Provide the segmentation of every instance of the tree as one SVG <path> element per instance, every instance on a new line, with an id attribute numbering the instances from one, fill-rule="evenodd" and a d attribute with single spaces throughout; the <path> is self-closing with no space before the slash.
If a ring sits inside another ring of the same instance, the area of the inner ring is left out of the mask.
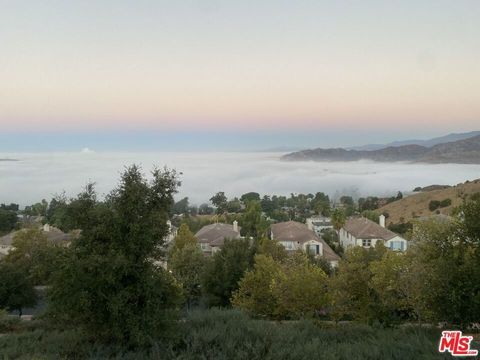
<path id="1" fill-rule="evenodd" d="M 274 240 L 269 239 L 265 237 L 266 238 L 262 238 L 258 241 L 256 253 L 272 257 L 276 261 L 283 261 L 289 256 L 284 246 Z"/>
<path id="2" fill-rule="evenodd" d="M 260 196 L 258 193 L 254 192 L 244 193 L 240 198 L 240 201 L 244 203 L 245 204 L 249 203 L 251 201 L 260 201 Z"/>
<path id="3" fill-rule="evenodd" d="M 337 233 L 338 239 L 339 237 L 339 233 L 340 229 L 344 226 L 346 220 L 346 216 L 344 211 L 341 209 L 337 208 L 332 212 L 331 219 L 333 226 Z"/>
<path id="4" fill-rule="evenodd" d="M 0 209 L 0 234 L 5 233 L 7 233 L 14 229 L 17 222 L 17 215 L 14 211 L 8 210 Z"/>
<path id="5" fill-rule="evenodd" d="M 329 216 L 331 211 L 330 205 L 330 201 L 329 196 L 325 194 L 322 192 L 317 192 L 315 195 L 314 199 L 312 201 L 312 206 L 315 211 L 317 214 L 321 214 L 323 216 Z"/>
<path id="6" fill-rule="evenodd" d="M 205 258 L 192 232 L 191 233 L 186 224 L 182 224 L 175 239 L 172 247 L 169 252 L 168 265 L 168 269 L 171 270 L 174 277 L 182 286 L 184 297 L 188 308 L 200 297 L 201 293 L 200 281 L 205 263 Z"/>
<path id="7" fill-rule="evenodd" d="M 12 241 L 13 249 L 9 252 L 4 261 L 11 263 L 20 268 L 27 274 L 35 285 L 45 285 L 49 283 L 53 274 L 60 265 L 65 249 L 48 241 L 46 236 L 40 229 L 26 229 L 17 233 Z"/>
<path id="8" fill-rule="evenodd" d="M 256 255 L 254 268 L 246 273 L 239 284 L 239 288 L 232 297 L 232 305 L 244 309 L 257 316 L 281 319 L 295 319 L 309 317 L 319 314 L 328 304 L 327 277 L 322 269 L 310 263 L 306 255 L 302 253 L 298 253 L 293 256 L 286 258 L 282 261 L 276 261 L 270 256 L 261 254 Z"/>
<path id="9" fill-rule="evenodd" d="M 202 281 L 202 286 L 208 306 L 228 306 L 233 293 L 238 287 L 238 283 L 246 271 L 250 269 L 253 264 L 254 250 L 248 240 L 236 239 L 232 240 L 226 239 L 223 246 L 220 251 L 216 252 L 206 266 Z"/>
<path id="10" fill-rule="evenodd" d="M 184 197 L 184 198 L 175 203 L 172 210 L 173 214 L 188 214 L 189 212 L 189 201 L 188 197 Z"/>
<path id="11" fill-rule="evenodd" d="M 228 201 L 226 206 L 229 213 L 237 213 L 241 211 L 242 207 L 242 205 L 239 199 L 235 197 L 235 198 L 229 201 Z"/>
<path id="12" fill-rule="evenodd" d="M 196 239 L 194 235 L 190 230 L 187 224 L 186 223 L 182 223 L 179 228 L 172 247 L 170 251 L 170 254 L 174 253 L 173 252 L 181 250 L 183 248 L 188 245 L 193 245 L 198 246 L 197 240 Z"/>
<path id="13" fill-rule="evenodd" d="M 34 204 L 30 206 L 26 206 L 24 212 L 26 215 L 39 216 L 45 216 L 47 212 L 48 206 L 48 202 L 44 199 L 42 199 L 42 201 L 38 203 Z"/>
<path id="14" fill-rule="evenodd" d="M 265 237 L 269 226 L 269 222 L 263 217 L 261 210 L 261 205 L 259 201 L 250 201 L 247 205 L 245 212 L 241 219 L 242 233 L 244 236 L 256 238 Z"/>
<path id="15" fill-rule="evenodd" d="M 5 204 L 1 203 L 3 204 L 0 204 L 0 209 L 5 210 L 12 211 L 16 212 L 19 211 L 19 204 L 13 203 L 8 204 L 10 205 Z"/>
<path id="16" fill-rule="evenodd" d="M 282 267 L 282 272 L 277 280 L 271 285 L 273 294 L 276 300 L 276 307 L 275 311 L 280 318 L 310 318 L 317 315 L 328 306 L 327 274 L 319 267 L 311 264 L 306 254 L 300 253 L 288 259 L 284 263 Z"/>
<path id="17" fill-rule="evenodd" d="M 280 264 L 271 257 L 267 255 L 260 254 L 255 256 L 255 261 L 254 268 L 246 273 L 239 283 L 239 288 L 233 293 L 232 300 L 232 305 L 240 308 L 246 310 L 256 316 L 271 318 L 275 316 L 277 302 L 272 290 L 272 282 L 280 276 L 281 269 Z"/>
<path id="18" fill-rule="evenodd" d="M 372 275 L 371 282 L 372 290 L 376 293 L 378 300 L 377 317 L 385 323 L 389 324 L 395 322 L 406 319 L 411 315 L 411 307 L 408 288 L 411 285 L 405 281 L 408 274 L 408 266 L 407 259 L 403 254 L 390 251 L 386 251 L 381 259 L 371 262 L 369 266 Z"/>
<path id="19" fill-rule="evenodd" d="M 211 215 L 215 213 L 215 211 L 212 207 L 205 203 L 203 204 L 201 204 L 198 210 L 198 213 L 201 215 Z"/>
<path id="20" fill-rule="evenodd" d="M 372 261 L 381 259 L 386 250 L 384 246 L 379 243 L 375 248 L 365 249 L 361 247 L 355 247 L 346 251 L 345 256 L 340 262 L 336 272 L 330 283 L 330 296 L 332 303 L 332 316 L 337 320 L 344 318 L 352 318 L 359 321 L 369 323 L 376 319 L 378 311 L 378 300 L 375 292 L 372 288 L 371 283 L 372 274 L 369 265 Z"/>
<path id="21" fill-rule="evenodd" d="M 226 197 L 224 192 L 219 192 L 210 198 L 210 202 L 217 208 L 217 214 L 221 214 L 225 212 L 227 209 L 227 197 Z"/>
<path id="22" fill-rule="evenodd" d="M 174 308 L 178 303 L 180 290 L 169 273 L 154 264 L 162 258 L 161 248 L 168 231 L 167 218 L 173 204 L 173 196 L 179 185 L 175 171 L 166 170 L 153 170 L 151 181 L 147 181 L 142 174 L 140 168 L 134 165 L 126 169 L 122 175 L 119 186 L 109 194 L 103 203 L 98 200 L 93 186 L 87 186 L 86 190 L 76 198 L 75 208 L 79 215 L 78 226 L 82 231 L 80 237 L 71 244 L 66 255 L 66 259 L 55 274 L 49 296 L 50 314 L 53 319 L 76 325 L 98 339 L 116 341 L 135 346 L 147 344 L 153 338 L 165 331 L 167 324 L 165 320 L 167 309 Z"/>
<path id="23" fill-rule="evenodd" d="M 28 276 L 23 270 L 23 269 L 11 263 L 2 261 L 0 264 L 0 308 L 5 308 L 10 311 L 18 310 L 21 317 L 23 308 L 33 306 L 36 304 L 36 296 L 33 285 Z"/>

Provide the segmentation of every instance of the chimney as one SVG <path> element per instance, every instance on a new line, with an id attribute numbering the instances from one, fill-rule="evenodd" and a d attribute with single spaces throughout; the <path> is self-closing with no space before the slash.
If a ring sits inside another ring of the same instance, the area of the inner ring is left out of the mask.
<path id="1" fill-rule="evenodd" d="M 238 222 L 235 220 L 233 223 L 233 231 L 238 233 Z"/>
<path id="2" fill-rule="evenodd" d="M 314 230 L 313 227 L 313 223 L 311 218 L 307 218 L 306 220 L 306 224 L 308 229 L 313 231 Z"/>
<path id="3" fill-rule="evenodd" d="M 385 217 L 383 214 L 379 216 L 379 225 L 385 228 Z"/>
<path id="4" fill-rule="evenodd" d="M 49 232 L 50 230 L 50 226 L 48 223 L 43 226 L 43 231 L 45 232 Z"/>

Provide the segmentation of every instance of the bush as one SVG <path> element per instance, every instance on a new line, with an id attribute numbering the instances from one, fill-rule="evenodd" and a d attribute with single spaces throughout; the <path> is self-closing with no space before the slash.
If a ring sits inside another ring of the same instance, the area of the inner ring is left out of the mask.
<path id="1" fill-rule="evenodd" d="M 452 202 L 451 199 L 448 198 L 441 201 L 435 200 L 431 200 L 429 203 L 429 209 L 430 211 L 434 211 L 437 209 L 450 206 Z"/>
<path id="2" fill-rule="evenodd" d="M 435 200 L 431 200 L 429 203 L 429 210 L 432 211 L 433 211 L 440 207 L 440 201 Z"/>
<path id="3" fill-rule="evenodd" d="M 15 316 L 9 316 L 6 311 L 0 310 L 0 333 L 10 332 L 15 330 L 18 328 L 20 321 L 21 321 L 19 317 Z"/>
<path id="4" fill-rule="evenodd" d="M 437 352 L 437 346 L 440 330 L 432 328 L 421 328 L 413 326 L 393 329 L 384 329 L 349 323 L 336 326 L 332 323 L 307 321 L 276 322 L 252 319 L 240 311 L 214 309 L 205 311 L 193 311 L 181 324 L 177 338 L 168 342 L 157 342 L 152 347 L 133 350 L 121 345 L 104 344 L 88 341 L 84 333 L 74 329 L 49 331 L 39 328 L 19 334 L 11 334 L 0 337 L 0 352 L 5 359 L 29 359 L 33 358 L 46 359 L 70 358 L 81 359 L 104 359 L 108 358 L 123 359 L 225 359 L 274 360 L 317 359 L 413 359 L 449 359 L 451 355 L 442 355 Z M 476 349 L 479 344 L 472 344 Z"/>

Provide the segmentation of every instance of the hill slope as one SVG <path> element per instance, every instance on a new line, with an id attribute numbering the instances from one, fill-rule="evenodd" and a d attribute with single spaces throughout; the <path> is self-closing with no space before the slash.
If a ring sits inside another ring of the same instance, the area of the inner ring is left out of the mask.
<path id="1" fill-rule="evenodd" d="M 284 155 L 281 159 L 289 161 L 303 161 L 307 160 L 316 161 L 344 161 L 369 160 L 386 162 L 399 161 L 434 163 L 453 163 L 480 164 L 480 134 L 466 139 L 440 144 L 430 147 L 415 145 L 406 145 L 395 147 L 388 147 L 383 149 L 368 151 L 347 150 L 342 148 L 305 150 Z"/>
<path id="2" fill-rule="evenodd" d="M 396 147 L 406 145 L 420 145 L 426 147 L 431 147 L 438 144 L 456 141 L 461 140 L 480 135 L 480 131 L 473 131 L 465 133 L 452 133 L 447 135 L 426 140 L 420 140 L 414 139 L 408 140 L 396 141 L 385 144 L 371 144 L 349 148 L 349 149 L 354 150 L 365 150 L 369 151 L 373 150 L 377 150 L 389 147 Z"/>
<path id="3" fill-rule="evenodd" d="M 469 196 L 480 191 L 480 179 L 460 184 L 445 189 L 435 190 L 417 193 L 386 205 L 375 211 L 378 213 L 388 212 L 389 216 L 387 220 L 387 224 L 395 224 L 409 221 L 416 217 L 428 216 L 437 213 L 429 210 L 429 204 L 431 200 L 441 201 L 447 199 L 451 199 L 451 205 L 437 210 L 442 214 L 449 215 L 453 208 L 461 204 L 465 195 Z"/>

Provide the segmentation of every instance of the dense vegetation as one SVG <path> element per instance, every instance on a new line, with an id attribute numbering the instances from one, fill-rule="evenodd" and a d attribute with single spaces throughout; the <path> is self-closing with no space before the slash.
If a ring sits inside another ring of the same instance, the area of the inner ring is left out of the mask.
<path id="1" fill-rule="evenodd" d="M 342 324 L 337 326 L 324 322 L 314 322 L 310 320 L 304 320 L 297 322 L 273 322 L 253 319 L 238 311 L 216 309 L 192 312 L 178 324 L 168 341 L 157 341 L 149 348 L 130 349 L 121 345 L 101 343 L 74 328 L 50 329 L 40 320 L 36 320 L 29 324 L 9 323 L 10 328 L 15 328 L 17 333 L 0 337 L 0 353 L 7 359 L 51 359 L 68 358 L 103 359 L 107 358 L 124 359 L 212 359 L 270 359 L 275 360 L 290 359 L 343 359 L 347 360 L 366 359 L 448 359 L 452 357 L 447 354 L 442 355 L 437 352 L 437 344 L 440 334 L 439 329 L 410 326 L 393 329 L 385 329 L 356 324 Z M 478 342 L 472 346 L 478 348 Z"/>

